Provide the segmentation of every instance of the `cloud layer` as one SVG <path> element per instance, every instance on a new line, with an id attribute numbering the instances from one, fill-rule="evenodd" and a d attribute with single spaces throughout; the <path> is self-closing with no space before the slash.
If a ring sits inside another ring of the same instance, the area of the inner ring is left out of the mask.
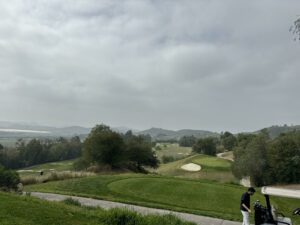
<path id="1" fill-rule="evenodd" d="M 300 124 L 300 86 L 300 43 L 294 41 L 288 30 L 300 11 L 300 1 L 261 0 L 249 1 L 230 0 L 226 1 L 208 0 L 175 1 L 137 0 L 108 0 L 24 1 L 13 0 L 0 3 L 0 120 L 21 121 L 28 121 L 60 126 L 75 124 L 90 126 L 102 122 L 115 126 L 124 125 L 135 128 L 145 128 L 154 126 L 174 129 L 187 128 L 236 131 L 251 130 L 274 124 Z"/>

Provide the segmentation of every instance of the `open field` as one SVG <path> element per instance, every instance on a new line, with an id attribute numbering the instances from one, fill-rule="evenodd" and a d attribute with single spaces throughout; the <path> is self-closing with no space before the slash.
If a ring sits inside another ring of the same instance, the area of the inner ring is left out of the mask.
<path id="1" fill-rule="evenodd" d="M 246 190 L 242 187 L 237 185 L 225 184 L 209 181 L 184 179 L 149 175 L 138 175 L 128 174 L 126 175 L 116 175 L 110 176 L 106 175 L 100 176 L 61 181 L 29 186 L 25 188 L 31 191 L 52 192 L 96 198 L 135 204 L 156 208 L 163 208 L 178 211 L 186 212 L 220 218 L 239 221 L 241 218 L 239 207 L 240 196 Z M 272 198 L 272 203 L 280 208 L 286 215 L 290 216 L 293 209 L 299 207 L 300 201 L 292 199 Z M 256 194 L 251 201 L 258 199 L 264 203 L 262 195 Z M 298 225 L 300 223 L 298 218 Z"/>
<path id="2" fill-rule="evenodd" d="M 160 167 L 155 171 L 159 174 L 168 176 L 183 177 L 188 178 L 205 179 L 218 181 L 223 182 L 238 182 L 232 174 L 231 169 L 231 162 L 227 160 L 211 156 L 197 154 L 184 159 L 165 164 L 160 165 Z M 200 165 L 202 169 L 197 172 L 190 172 L 182 170 L 181 167 L 182 166 L 189 163 L 194 163 Z"/>
<path id="3" fill-rule="evenodd" d="M 130 212 L 125 210 L 115 209 L 107 211 L 97 208 L 90 208 L 71 205 L 68 205 L 64 203 L 57 203 L 40 200 L 31 197 L 19 196 L 0 192 L 0 224 L 3 225 L 74 225 L 120 225 L 118 224 L 130 225 L 134 224 L 139 225 L 192 225 L 192 223 L 187 223 L 179 221 L 178 219 L 172 216 L 142 216 L 133 212 Z M 118 223 L 121 219 L 124 223 Z M 125 224 L 124 221 L 128 221 Z"/>

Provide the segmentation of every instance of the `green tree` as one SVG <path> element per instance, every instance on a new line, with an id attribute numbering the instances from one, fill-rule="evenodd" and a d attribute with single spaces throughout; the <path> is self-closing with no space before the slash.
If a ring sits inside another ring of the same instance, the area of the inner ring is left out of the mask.
<path id="1" fill-rule="evenodd" d="M 12 170 L 8 170 L 3 167 L 0 164 L 0 188 L 5 190 L 9 190 L 12 189 L 16 190 L 17 188 L 18 183 L 20 183 L 20 178 L 17 172 Z"/>
<path id="2" fill-rule="evenodd" d="M 271 172 L 272 182 L 281 183 L 300 183 L 300 145 L 297 143 L 300 139 L 300 133 L 295 133 L 291 133 L 280 136 L 271 143 L 269 147 L 269 163 L 271 168 L 272 168 Z"/>
<path id="3" fill-rule="evenodd" d="M 237 144 L 237 140 L 235 136 L 231 133 L 227 131 L 225 133 L 221 135 L 221 142 L 225 149 L 230 151 L 233 150 L 233 149 L 236 145 Z"/>
<path id="4" fill-rule="evenodd" d="M 40 141 L 36 139 L 32 139 L 26 146 L 24 150 L 24 155 L 25 165 L 27 166 L 36 164 L 41 163 L 43 162 L 43 158 L 45 158 L 45 155 L 43 155 L 43 147 Z"/>
<path id="5" fill-rule="evenodd" d="M 215 155 L 216 153 L 216 140 L 213 138 L 210 137 L 208 138 L 199 139 L 193 147 L 193 151 L 199 153 L 210 155 Z"/>
<path id="6" fill-rule="evenodd" d="M 144 137 L 140 136 L 132 136 L 125 146 L 127 146 L 126 151 L 126 158 L 129 162 L 132 165 L 136 167 L 139 171 L 143 170 L 142 166 L 147 166 L 155 168 L 158 167 L 158 160 L 156 156 L 155 157 L 155 153 L 152 149 L 151 142 L 145 141 Z"/>
<path id="7" fill-rule="evenodd" d="M 110 165 L 112 167 L 116 167 L 120 164 L 124 157 L 124 153 L 125 145 L 121 135 L 117 133 L 112 131 L 108 126 L 104 125 L 98 125 L 93 128 L 91 132 L 85 141 L 83 145 L 84 149 L 84 156 L 86 161 L 92 163 L 101 165 L 102 164 Z"/>
<path id="8" fill-rule="evenodd" d="M 195 137 L 193 136 L 185 136 L 181 137 L 179 141 L 179 145 L 185 147 L 192 147 L 196 142 L 197 141 Z"/>
<path id="9" fill-rule="evenodd" d="M 233 173 L 239 178 L 246 176 L 250 177 L 251 181 L 254 185 L 259 186 L 265 185 L 269 183 L 269 168 L 267 160 L 267 145 L 268 139 L 263 135 L 259 135 L 254 138 L 253 137 L 249 143 L 244 147 L 239 145 L 234 151 L 235 160 L 233 164 Z"/>

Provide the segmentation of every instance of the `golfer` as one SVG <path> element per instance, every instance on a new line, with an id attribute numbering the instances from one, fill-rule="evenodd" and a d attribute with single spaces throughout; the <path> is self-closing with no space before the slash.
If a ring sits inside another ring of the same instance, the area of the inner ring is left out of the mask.
<path id="1" fill-rule="evenodd" d="M 247 192 L 243 193 L 241 198 L 240 209 L 242 213 L 243 217 L 243 225 L 250 225 L 249 214 L 250 212 L 251 214 L 250 205 L 250 196 L 251 196 L 255 193 L 255 189 L 253 187 L 249 187 Z"/>

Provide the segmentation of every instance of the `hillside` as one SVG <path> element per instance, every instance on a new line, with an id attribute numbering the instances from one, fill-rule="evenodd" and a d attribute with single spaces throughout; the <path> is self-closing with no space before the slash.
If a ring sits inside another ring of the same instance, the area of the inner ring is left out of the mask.
<path id="1" fill-rule="evenodd" d="M 138 132 L 137 134 L 147 135 L 147 134 L 151 136 L 154 140 L 169 140 L 173 139 L 178 140 L 182 137 L 185 136 L 195 136 L 196 138 L 213 137 L 218 137 L 219 135 L 218 133 L 209 131 L 202 130 L 198 130 L 184 129 L 176 131 L 163 129 L 161 128 L 152 128 L 150 129 Z"/>
<path id="2" fill-rule="evenodd" d="M 280 134 L 285 133 L 286 133 L 294 131 L 300 131 L 300 125 L 286 126 L 288 125 L 279 126 L 275 125 L 277 126 L 273 126 L 265 128 L 268 132 L 271 138 L 275 138 L 279 136 Z M 257 132 L 259 132 L 258 130 Z"/>

